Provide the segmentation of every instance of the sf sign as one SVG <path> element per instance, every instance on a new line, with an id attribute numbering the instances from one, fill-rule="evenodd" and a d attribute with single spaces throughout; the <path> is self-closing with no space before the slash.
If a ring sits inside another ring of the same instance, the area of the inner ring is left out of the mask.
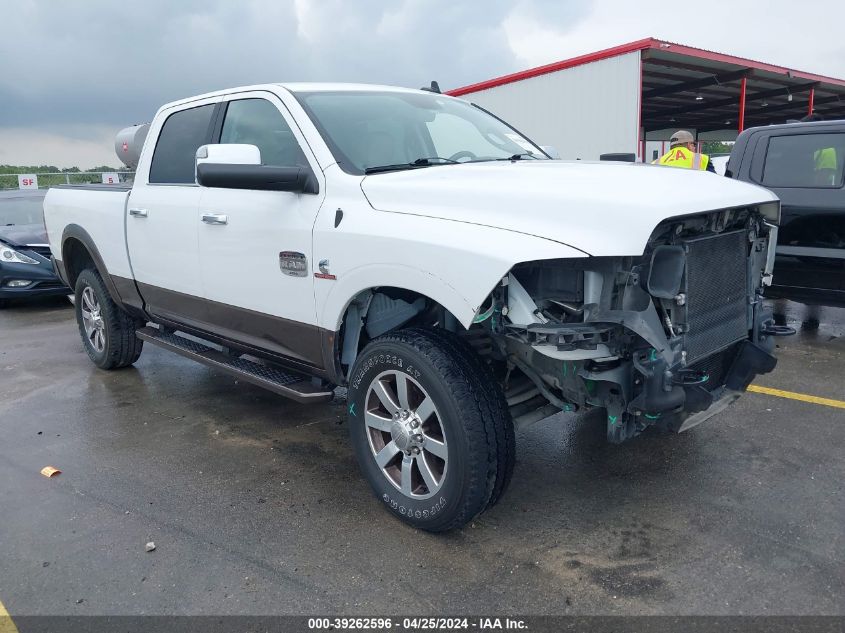
<path id="1" fill-rule="evenodd" d="M 19 189 L 38 189 L 38 185 L 37 176 L 34 174 L 22 174 L 18 176 L 18 183 Z"/>

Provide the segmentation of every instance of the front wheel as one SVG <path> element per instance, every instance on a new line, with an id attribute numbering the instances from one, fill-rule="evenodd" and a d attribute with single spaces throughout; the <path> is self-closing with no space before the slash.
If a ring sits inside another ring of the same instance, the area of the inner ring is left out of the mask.
<path id="1" fill-rule="evenodd" d="M 95 270 L 84 269 L 76 280 L 74 308 L 82 341 L 89 358 L 101 369 L 117 369 L 131 365 L 139 358 L 144 344 L 135 334 L 140 322 L 121 309 L 110 297 L 100 276 Z"/>
<path id="2" fill-rule="evenodd" d="M 416 527 L 435 532 L 447 531 L 463 526 L 484 510 L 512 463 L 507 442 L 496 435 L 513 428 L 506 407 L 491 402 L 488 377 L 465 357 L 473 351 L 445 340 L 443 335 L 421 329 L 409 329 L 386 335 L 369 343 L 357 358 L 351 376 L 348 397 L 348 416 L 351 441 L 363 473 L 377 496 L 393 514 Z"/>

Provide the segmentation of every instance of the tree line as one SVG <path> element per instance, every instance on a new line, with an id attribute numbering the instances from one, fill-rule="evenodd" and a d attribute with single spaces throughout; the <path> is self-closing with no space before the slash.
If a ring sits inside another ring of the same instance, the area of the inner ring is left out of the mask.
<path id="1" fill-rule="evenodd" d="M 125 170 L 125 168 L 118 168 L 107 166 L 99 166 L 84 170 L 77 167 L 61 168 L 51 165 L 31 166 L 8 165 L 4 164 L 0 166 L 0 174 L 22 174 L 45 173 L 62 173 L 60 174 L 75 173 L 110 172 Z"/>
<path id="2" fill-rule="evenodd" d="M 18 178 L 13 174 L 38 174 L 38 187 L 43 188 L 63 184 L 95 184 L 101 182 L 101 177 L 98 172 L 116 172 L 127 171 L 126 168 L 117 168 L 103 165 L 84 170 L 77 167 L 61 168 L 50 165 L 35 166 L 31 165 L 0 165 L 0 190 L 18 189 Z"/>

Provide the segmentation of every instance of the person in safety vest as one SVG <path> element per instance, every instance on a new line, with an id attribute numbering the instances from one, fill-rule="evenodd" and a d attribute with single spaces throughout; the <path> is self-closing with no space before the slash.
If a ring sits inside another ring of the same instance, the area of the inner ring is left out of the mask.
<path id="1" fill-rule="evenodd" d="M 693 136 L 690 132 L 683 130 L 679 130 L 673 134 L 670 140 L 670 151 L 651 163 L 667 166 L 698 170 L 704 170 L 715 173 L 715 169 L 708 156 L 695 151 L 695 140 Z"/>
<path id="2" fill-rule="evenodd" d="M 827 186 L 835 186 L 841 170 L 838 167 L 838 161 L 836 149 L 832 147 L 827 147 L 815 151 L 813 157 L 817 184 Z"/>
<path id="3" fill-rule="evenodd" d="M 823 185 L 835 185 L 840 172 L 837 151 L 835 147 L 824 147 L 817 150 L 813 153 L 813 159 L 814 169 L 816 176 L 816 184 Z M 813 122 L 825 120 L 822 116 L 814 112 L 800 119 L 800 122 Z"/>

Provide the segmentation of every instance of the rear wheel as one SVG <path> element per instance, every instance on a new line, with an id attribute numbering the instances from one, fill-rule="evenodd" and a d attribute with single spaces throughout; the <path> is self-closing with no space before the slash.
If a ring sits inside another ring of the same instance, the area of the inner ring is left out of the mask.
<path id="1" fill-rule="evenodd" d="M 132 365 L 140 356 L 144 343 L 136 337 L 135 332 L 142 323 L 116 305 L 109 295 L 102 279 L 97 271 L 86 269 L 80 273 L 76 283 L 74 307 L 82 341 L 89 358 L 100 368 L 110 370 Z"/>
<path id="2" fill-rule="evenodd" d="M 413 329 L 389 334 L 372 341 L 359 355 L 353 368 L 348 397 L 351 441 L 363 473 L 377 496 L 393 514 L 416 527 L 437 532 L 462 527 L 487 507 L 495 491 L 499 495 L 513 465 L 507 452 L 508 442 L 497 437 L 497 430 L 511 427 L 506 407 L 490 406 L 487 378 L 467 357 L 471 352 L 457 342 L 427 330 Z"/>

